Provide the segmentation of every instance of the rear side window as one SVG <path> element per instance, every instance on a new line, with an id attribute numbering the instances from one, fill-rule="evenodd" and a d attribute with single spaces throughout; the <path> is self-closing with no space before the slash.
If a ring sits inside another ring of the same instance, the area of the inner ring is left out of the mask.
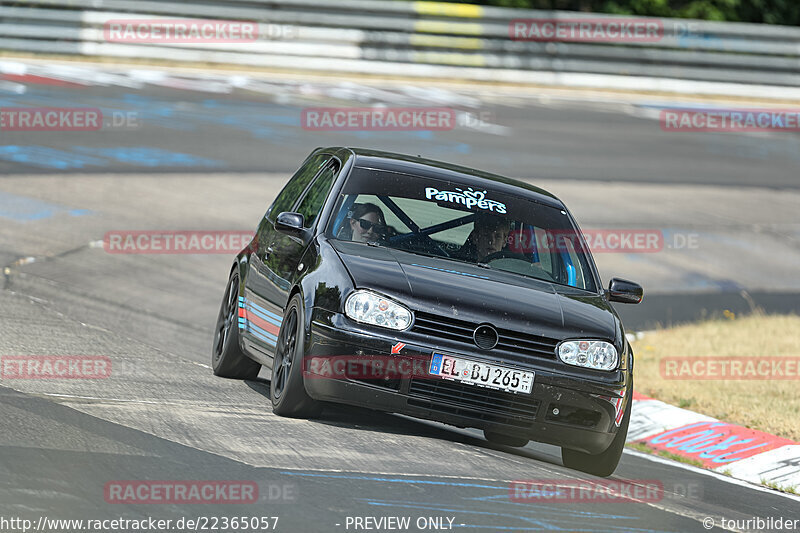
<path id="1" fill-rule="evenodd" d="M 330 190 L 339 167 L 337 161 L 332 161 L 327 167 L 323 169 L 308 191 L 304 198 L 298 207 L 296 211 L 304 216 L 304 226 L 308 228 L 312 227 L 321 210 Z"/>
<path id="2" fill-rule="evenodd" d="M 268 213 L 268 218 L 274 220 L 276 216 L 282 212 L 290 211 L 299 197 L 300 197 L 310 182 L 323 166 L 329 161 L 331 156 L 324 154 L 319 154 L 309 158 L 293 176 L 275 200 Z"/>

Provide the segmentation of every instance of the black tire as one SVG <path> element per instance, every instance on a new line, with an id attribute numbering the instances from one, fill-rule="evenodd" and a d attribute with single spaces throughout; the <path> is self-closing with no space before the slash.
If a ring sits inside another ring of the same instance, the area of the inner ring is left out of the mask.
<path id="1" fill-rule="evenodd" d="M 241 379 L 254 379 L 258 375 L 261 365 L 246 356 L 241 350 L 239 343 L 238 315 L 239 279 L 238 271 L 234 271 L 231 275 L 223 299 L 217 321 L 212 349 L 212 368 L 215 375 L 228 378 Z"/>
<path id="2" fill-rule="evenodd" d="M 516 437 L 498 433 L 490 431 L 484 430 L 484 436 L 490 443 L 512 447 L 523 447 L 527 445 L 529 441 L 529 439 L 522 437 Z"/>
<path id="3" fill-rule="evenodd" d="M 565 467 L 601 477 L 607 477 L 613 474 L 619 462 L 623 452 L 627 436 L 632 404 L 632 389 L 631 387 L 623 420 L 611 445 L 603 452 L 595 455 L 568 449 L 562 447 L 562 461 Z"/>
<path id="4" fill-rule="evenodd" d="M 304 354 L 305 330 L 303 316 L 303 302 L 299 295 L 295 295 L 290 301 L 283 318 L 276 348 L 270 385 L 270 396 L 273 406 L 273 412 L 280 416 L 298 418 L 312 418 L 318 416 L 322 410 L 322 404 L 308 396 L 304 386 L 302 369 Z"/>

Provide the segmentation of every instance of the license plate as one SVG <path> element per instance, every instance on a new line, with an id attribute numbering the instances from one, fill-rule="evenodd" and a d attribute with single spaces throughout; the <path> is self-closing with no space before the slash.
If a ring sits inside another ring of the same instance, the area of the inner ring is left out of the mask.
<path id="1" fill-rule="evenodd" d="M 523 371 L 491 364 L 474 361 L 459 357 L 434 353 L 430 365 L 429 373 L 445 378 L 461 382 L 509 392 L 526 393 L 531 393 L 535 373 L 531 371 Z"/>

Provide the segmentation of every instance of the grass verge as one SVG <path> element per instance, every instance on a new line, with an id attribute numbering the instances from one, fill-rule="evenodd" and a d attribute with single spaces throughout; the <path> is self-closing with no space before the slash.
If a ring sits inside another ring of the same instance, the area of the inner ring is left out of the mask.
<path id="1" fill-rule="evenodd" d="M 797 486 L 786 486 L 761 478 L 761 484 L 766 487 L 775 490 L 791 494 L 798 494 Z"/>
<path id="2" fill-rule="evenodd" d="M 727 311 L 723 318 L 649 332 L 634 342 L 636 386 L 638 392 L 673 405 L 689 409 L 721 420 L 794 440 L 800 442 L 800 398 L 797 379 L 776 380 L 772 379 L 708 380 L 666 378 L 661 372 L 661 361 L 665 358 L 740 357 L 756 358 L 765 357 L 800 358 L 800 316 L 753 314 L 742 318 Z"/>

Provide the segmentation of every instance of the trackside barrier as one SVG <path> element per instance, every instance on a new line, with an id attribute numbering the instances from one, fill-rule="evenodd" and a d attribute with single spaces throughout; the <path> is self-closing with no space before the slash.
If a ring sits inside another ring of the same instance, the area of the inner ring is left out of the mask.
<path id="1" fill-rule="evenodd" d="M 796 91 L 800 84 L 800 28 L 771 25 L 610 16 L 582 13 L 513 9 L 451 3 L 366 0 L 220 0 L 211 5 L 191 1 L 115 0 L 72 1 L 66 0 L 27 0 L 23 2 L 0 1 L 0 49 L 12 51 L 227 64 L 272 68 L 529 83 L 613 86 L 689 92 L 692 86 L 702 93 L 710 89 L 703 84 L 716 83 L 721 92 L 760 92 L 761 86 Z"/>

